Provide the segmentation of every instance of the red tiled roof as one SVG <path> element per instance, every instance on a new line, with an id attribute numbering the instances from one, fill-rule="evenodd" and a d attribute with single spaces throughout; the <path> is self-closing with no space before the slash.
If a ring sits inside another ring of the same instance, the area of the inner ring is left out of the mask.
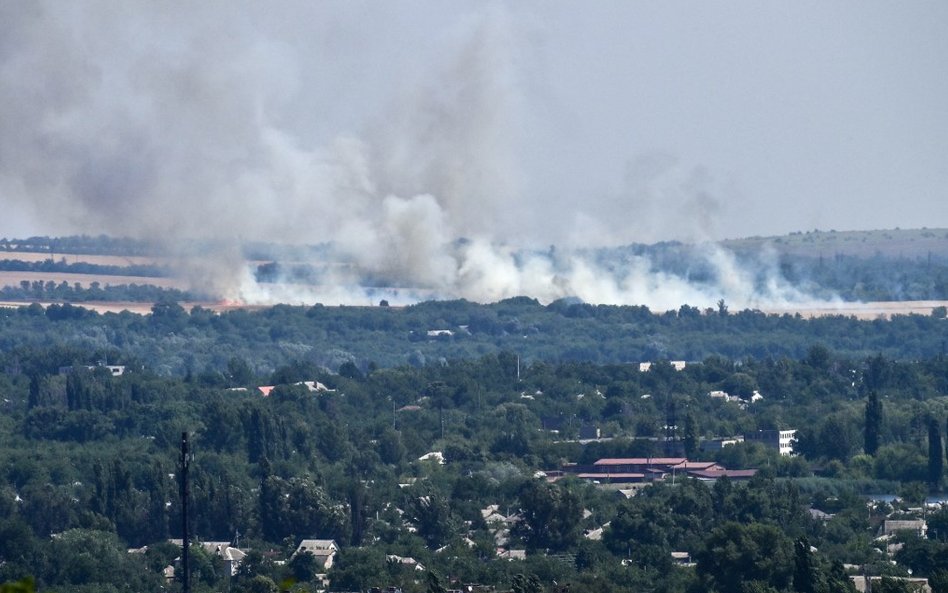
<path id="1" fill-rule="evenodd" d="M 749 469 L 747 470 L 695 470 L 687 472 L 690 475 L 699 478 L 714 479 L 722 477 L 726 477 L 734 479 L 749 478 L 757 474 L 758 469 Z"/>
<path id="2" fill-rule="evenodd" d="M 604 458 L 595 462 L 594 465 L 676 465 L 687 462 L 687 458 L 673 458 L 654 457 L 650 458 Z"/>
<path id="3" fill-rule="evenodd" d="M 640 478 L 644 478 L 646 474 L 638 473 L 581 473 L 576 476 L 581 479 L 605 479 L 607 480 L 611 478 L 620 479 Z"/>
<path id="4" fill-rule="evenodd" d="M 673 468 L 677 470 L 698 470 L 721 471 L 725 469 L 714 462 L 686 461 L 682 463 L 674 465 Z"/>

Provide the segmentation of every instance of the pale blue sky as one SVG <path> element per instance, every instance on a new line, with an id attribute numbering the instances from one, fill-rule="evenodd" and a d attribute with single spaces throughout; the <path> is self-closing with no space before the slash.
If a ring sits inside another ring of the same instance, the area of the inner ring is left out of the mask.
<path id="1" fill-rule="evenodd" d="M 0 159 L 0 237 L 37 233 L 234 234 L 245 237 L 330 238 L 385 195 L 433 194 L 452 233 L 542 244 L 607 244 L 779 234 L 798 230 L 948 227 L 948 4 L 940 1 L 731 2 L 345 2 L 188 3 L 100 2 L 1 3 L 0 11 Z M 182 222 L 182 212 L 191 212 L 200 224 Z"/>

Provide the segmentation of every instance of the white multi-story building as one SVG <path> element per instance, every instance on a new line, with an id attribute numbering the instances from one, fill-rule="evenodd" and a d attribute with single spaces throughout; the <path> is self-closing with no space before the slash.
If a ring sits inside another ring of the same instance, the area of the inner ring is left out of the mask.
<path id="1" fill-rule="evenodd" d="M 780 455 L 789 456 L 793 454 L 793 444 L 795 440 L 796 429 L 787 429 L 783 430 L 759 430 L 755 432 L 744 434 L 745 441 L 755 442 L 759 442 L 765 446 L 779 451 Z"/>

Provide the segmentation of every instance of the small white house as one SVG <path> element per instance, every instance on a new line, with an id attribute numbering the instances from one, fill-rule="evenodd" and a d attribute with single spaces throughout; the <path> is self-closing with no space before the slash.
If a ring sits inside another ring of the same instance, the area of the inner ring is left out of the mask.
<path id="1" fill-rule="evenodd" d="M 306 539 L 302 540 L 292 557 L 304 553 L 311 553 L 316 559 L 317 563 L 325 570 L 331 569 L 334 558 L 339 548 L 333 539 Z"/>

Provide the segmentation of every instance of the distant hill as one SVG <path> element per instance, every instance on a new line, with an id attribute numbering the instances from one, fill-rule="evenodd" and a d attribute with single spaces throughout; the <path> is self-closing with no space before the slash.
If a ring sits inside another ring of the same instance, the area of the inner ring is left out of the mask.
<path id="1" fill-rule="evenodd" d="M 753 237 L 722 241 L 723 246 L 737 253 L 755 252 L 769 245 L 783 255 L 817 258 L 821 257 L 848 256 L 863 258 L 880 257 L 898 259 L 923 259 L 931 256 L 948 257 L 948 229 L 943 228 L 931 229 L 923 228 L 862 231 L 816 231 L 796 232 L 788 235 L 768 237 Z"/>
<path id="2" fill-rule="evenodd" d="M 663 274 L 693 286 L 716 290 L 737 278 L 749 289 L 766 296 L 772 285 L 791 286 L 810 300 L 879 301 L 948 301 L 948 228 L 862 231 L 810 231 L 770 237 L 752 237 L 721 241 L 719 245 L 734 254 L 733 265 L 720 265 L 719 251 L 706 244 L 689 244 L 675 241 L 580 250 L 579 254 L 599 275 L 621 282 L 629 274 L 642 272 L 635 267 L 646 261 L 651 275 Z M 78 236 L 61 238 L 33 237 L 23 240 L 0 239 L 0 298 L 10 301 L 121 301 L 183 298 L 182 290 L 195 290 L 200 300 L 214 301 L 233 296 L 221 293 L 217 285 L 192 286 L 194 278 L 204 278 L 205 267 L 198 276 L 186 266 L 215 251 L 212 244 L 186 246 L 187 257 L 163 255 L 152 245 L 124 238 Z M 402 286 L 398 277 L 384 277 L 377 271 L 367 272 L 342 257 L 328 244 L 301 246 L 273 244 L 244 244 L 243 255 L 265 293 L 273 285 L 306 286 L 334 285 L 337 271 L 345 269 L 344 277 L 357 277 L 360 287 L 379 288 Z M 549 257 L 552 267 L 558 264 L 553 251 L 523 252 L 518 257 Z M 151 286 L 160 292 L 112 288 L 124 285 Z M 208 257 L 208 266 L 218 265 L 213 257 Z M 111 290 L 93 289 L 95 284 Z M 410 287 L 420 291 L 430 287 Z"/>

